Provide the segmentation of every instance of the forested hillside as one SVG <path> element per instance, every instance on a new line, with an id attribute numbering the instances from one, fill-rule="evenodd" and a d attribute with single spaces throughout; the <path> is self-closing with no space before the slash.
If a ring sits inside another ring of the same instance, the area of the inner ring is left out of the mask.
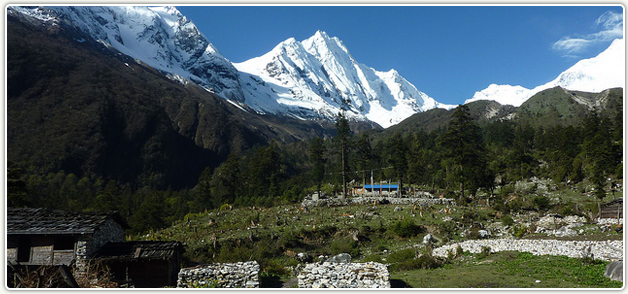
<path id="1" fill-rule="evenodd" d="M 9 17 L 7 23 L 7 142 L 9 206 L 28 206 L 75 210 L 117 210 L 129 220 L 135 232 L 164 227 L 190 213 L 218 208 L 225 204 L 245 206 L 270 206 L 301 201 L 305 195 L 319 189 L 328 194 L 342 192 L 344 182 L 351 188 L 371 180 L 399 182 L 404 186 L 423 189 L 472 204 L 478 191 L 492 192 L 492 188 L 530 177 L 549 178 L 559 183 L 589 181 L 599 194 L 610 189 L 607 178 L 622 178 L 623 120 L 623 89 L 613 89 L 600 93 L 571 92 L 558 88 L 543 91 L 518 108 L 502 106 L 496 103 L 479 101 L 449 111 L 437 109 L 418 114 L 386 130 L 372 129 L 368 126 L 351 124 L 341 115 L 336 122 L 310 121 L 255 115 L 241 110 L 191 83 L 185 85 L 166 78 L 158 72 L 86 38 L 84 42 L 75 41 L 84 37 L 60 27 L 52 31 Z"/>

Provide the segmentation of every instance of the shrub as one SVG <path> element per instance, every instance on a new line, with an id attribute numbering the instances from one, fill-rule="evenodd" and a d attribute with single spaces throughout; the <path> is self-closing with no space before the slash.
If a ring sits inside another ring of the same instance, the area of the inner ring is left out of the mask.
<path id="1" fill-rule="evenodd" d="M 279 245 L 284 248 L 294 248 L 299 246 L 301 242 L 300 241 L 296 235 L 291 231 L 288 231 L 283 233 L 281 237 L 279 239 Z"/>
<path id="2" fill-rule="evenodd" d="M 431 250 L 428 250 L 418 258 L 414 258 L 415 253 L 413 249 L 405 249 L 398 252 L 398 256 L 395 256 L 394 260 L 400 260 L 394 264 L 390 266 L 391 271 L 405 271 L 417 269 L 434 269 L 438 268 L 442 266 L 442 262 L 435 258 L 432 254 Z"/>
<path id="3" fill-rule="evenodd" d="M 513 218 L 509 215 L 504 215 L 501 219 L 503 225 L 506 226 L 511 226 L 515 223 L 514 222 Z"/>
<path id="4" fill-rule="evenodd" d="M 332 254 L 348 253 L 352 256 L 354 256 L 358 255 L 359 251 L 357 251 L 357 247 L 358 243 L 353 240 L 345 239 L 340 239 L 332 241 L 330 246 Z"/>
<path id="5" fill-rule="evenodd" d="M 527 232 L 527 228 L 528 229 L 525 225 L 518 225 L 513 227 L 512 228 L 511 230 L 513 235 L 514 236 L 517 238 L 520 238 L 524 236 Z"/>
<path id="6" fill-rule="evenodd" d="M 388 257 L 387 261 L 390 263 L 395 263 L 404 262 L 408 260 L 413 259 L 416 257 L 416 253 L 414 249 L 412 248 L 406 248 L 408 249 L 404 249 L 392 252 Z"/>
<path id="7" fill-rule="evenodd" d="M 482 246 L 482 250 L 479 254 L 478 257 L 480 258 L 484 258 L 490 255 L 491 251 L 491 247 L 487 246 Z"/>
<path id="8" fill-rule="evenodd" d="M 365 262 L 375 262 L 382 263 L 383 261 L 381 256 L 374 254 L 373 254 L 365 257 L 362 261 Z"/>
<path id="9" fill-rule="evenodd" d="M 338 229 L 336 227 L 329 225 L 325 225 L 318 227 L 312 231 L 317 238 L 326 238 L 330 237 L 335 233 L 336 233 Z"/>
<path id="10" fill-rule="evenodd" d="M 424 232 L 426 230 L 422 226 L 416 225 L 413 220 L 409 219 L 399 221 L 393 224 L 393 226 L 389 229 L 394 234 L 404 238 L 409 237 L 415 236 L 419 234 Z"/>
<path id="11" fill-rule="evenodd" d="M 533 202 L 537 209 L 541 211 L 544 211 L 550 208 L 550 201 L 548 197 L 544 196 L 533 197 Z"/>
<path id="12" fill-rule="evenodd" d="M 462 255 L 464 252 L 462 247 L 459 243 L 456 248 L 456 255 L 457 257 L 462 256 Z"/>

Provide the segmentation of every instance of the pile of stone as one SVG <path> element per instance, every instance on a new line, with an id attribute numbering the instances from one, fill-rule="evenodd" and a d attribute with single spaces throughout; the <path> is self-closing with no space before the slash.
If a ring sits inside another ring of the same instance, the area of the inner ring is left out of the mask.
<path id="1" fill-rule="evenodd" d="M 549 235 L 553 235 L 557 237 L 568 237 L 575 236 L 582 233 L 584 231 L 578 228 L 583 226 L 587 221 L 585 217 L 577 216 L 569 216 L 563 217 L 559 215 L 551 214 L 543 217 L 539 219 L 536 223 L 537 227 L 536 228 L 535 233 L 546 233 Z"/>
<path id="2" fill-rule="evenodd" d="M 599 218 L 595 220 L 598 226 L 599 226 L 602 231 L 608 231 L 614 229 L 616 229 L 620 231 L 623 229 L 623 218 L 618 218 L 620 219 L 614 218 Z"/>
<path id="3" fill-rule="evenodd" d="M 354 204 L 381 204 L 404 205 L 417 205 L 421 206 L 438 205 L 451 205 L 455 207 L 456 203 L 454 199 L 444 198 L 407 198 L 385 197 L 352 197 L 350 198 L 335 198 L 312 200 L 306 199 L 300 204 L 304 207 L 331 206 L 344 206 Z"/>
<path id="4" fill-rule="evenodd" d="M 573 241 L 551 240 L 535 240 L 513 239 L 492 239 L 488 240 L 468 240 L 463 242 L 446 245 L 433 250 L 434 256 L 446 257 L 450 250 L 454 252 L 459 244 L 463 250 L 472 253 L 478 253 L 482 252 L 484 247 L 489 247 L 491 252 L 506 251 L 512 251 L 529 252 L 535 255 L 561 255 L 574 258 L 591 257 L 598 260 L 611 261 L 623 259 L 623 241 L 618 240 L 606 241 Z"/>
<path id="5" fill-rule="evenodd" d="M 177 288 L 202 288 L 206 287 L 227 288 L 259 288 L 260 284 L 259 279 L 260 265 L 255 261 L 248 262 L 226 263 L 219 263 L 188 268 L 181 269 L 178 275 Z"/>
<path id="6" fill-rule="evenodd" d="M 359 263 L 349 263 L 327 262 L 320 264 L 316 263 L 308 264 L 303 268 L 298 276 L 298 288 L 390 288 L 390 278 L 387 265 L 375 262 Z"/>

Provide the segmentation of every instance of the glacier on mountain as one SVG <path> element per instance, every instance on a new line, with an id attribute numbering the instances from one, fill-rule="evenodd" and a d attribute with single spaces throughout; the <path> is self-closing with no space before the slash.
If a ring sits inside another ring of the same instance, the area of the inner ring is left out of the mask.
<path id="1" fill-rule="evenodd" d="M 543 90 L 559 86 L 568 90 L 597 93 L 610 88 L 625 86 L 625 39 L 616 39 L 611 43 L 607 49 L 596 56 L 592 58 L 581 60 L 571 67 L 562 73 L 555 79 L 543 85 L 538 86 L 532 89 L 528 89 L 521 86 L 501 85 L 492 84 L 482 91 L 476 92 L 472 98 L 465 101 L 465 104 L 475 101 L 482 100 L 492 100 L 504 105 L 508 105 L 519 106 L 535 94 Z"/>
<path id="2" fill-rule="evenodd" d="M 170 76 L 187 79 L 228 99 L 240 101 L 244 98 L 239 85 L 238 73 L 229 60 L 223 57 L 191 21 L 181 14 L 175 7 L 119 6 L 71 6 L 29 7 L 9 6 L 8 10 L 14 10 L 47 21 L 61 22 L 79 29 L 93 38 Z"/>
<path id="3" fill-rule="evenodd" d="M 63 24 L 75 27 L 89 35 L 94 39 L 160 71 L 172 79 L 182 83 L 193 82 L 247 111 L 252 110 L 262 114 L 273 114 L 305 119 L 334 119 L 340 111 L 344 100 L 349 102 L 347 115 L 351 120 L 372 121 L 385 128 L 391 126 L 416 113 L 435 108 L 451 109 L 456 106 L 442 104 L 420 91 L 395 70 L 379 71 L 356 61 L 341 40 L 318 30 L 311 38 L 301 41 L 290 38 L 279 44 L 268 53 L 241 63 L 234 64 L 222 56 L 194 24 L 174 7 L 118 6 L 76 6 L 30 7 L 8 6 L 7 13 L 22 13 L 39 19 L 53 26 Z M 539 91 L 556 86 L 560 86 L 570 90 L 597 92 L 613 87 L 623 87 L 625 76 L 625 46 L 622 40 L 615 40 L 607 50 L 593 58 L 580 61 L 552 81 L 532 89 L 517 86 L 492 84 L 464 103 L 479 100 L 494 100 L 500 103 L 518 106 Z"/>
<path id="4" fill-rule="evenodd" d="M 326 117 L 333 119 L 341 109 L 343 101 L 349 101 L 347 116 L 351 119 L 373 121 L 386 128 L 397 123 L 415 113 L 438 107 L 451 108 L 452 106 L 441 104 L 417 89 L 394 70 L 386 72 L 378 71 L 356 61 L 342 42 L 336 37 L 330 37 L 325 32 L 317 31 L 313 36 L 300 42 L 291 37 L 263 55 L 234 65 L 241 72 L 241 82 L 245 96 L 245 103 L 256 110 L 266 113 L 281 113 L 288 112 L 304 118 Z"/>
<path id="5" fill-rule="evenodd" d="M 41 19 L 53 19 L 78 28 L 95 39 L 162 72 L 177 81 L 189 80 L 223 97 L 244 109 L 252 109 L 258 113 L 290 116 L 303 119 L 334 119 L 340 111 L 343 101 L 349 101 L 347 116 L 354 120 L 371 120 L 384 127 L 393 125 L 415 113 L 437 107 L 452 108 L 453 106 L 440 104 L 410 83 L 395 71 L 380 72 L 357 62 L 339 39 L 320 31 L 310 38 L 300 42 L 292 38 L 281 43 L 265 55 L 235 65 L 221 55 L 196 26 L 174 7 L 118 6 L 79 6 L 27 7 L 9 6 L 9 8 Z"/>

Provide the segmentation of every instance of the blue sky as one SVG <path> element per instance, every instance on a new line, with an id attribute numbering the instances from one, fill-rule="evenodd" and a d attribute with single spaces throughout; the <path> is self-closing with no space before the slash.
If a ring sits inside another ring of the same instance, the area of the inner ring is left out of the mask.
<path id="1" fill-rule="evenodd" d="M 319 29 L 339 38 L 357 61 L 380 71 L 396 70 L 416 87 L 439 102 L 449 104 L 460 104 L 493 83 L 516 85 L 532 88 L 550 81 L 581 59 L 594 57 L 608 47 L 614 38 L 623 38 L 623 6 L 192 6 L 177 6 L 182 14 L 191 19 L 223 56 L 236 63 L 265 54 L 281 42 L 291 37 L 300 41 L 309 38 Z"/>

